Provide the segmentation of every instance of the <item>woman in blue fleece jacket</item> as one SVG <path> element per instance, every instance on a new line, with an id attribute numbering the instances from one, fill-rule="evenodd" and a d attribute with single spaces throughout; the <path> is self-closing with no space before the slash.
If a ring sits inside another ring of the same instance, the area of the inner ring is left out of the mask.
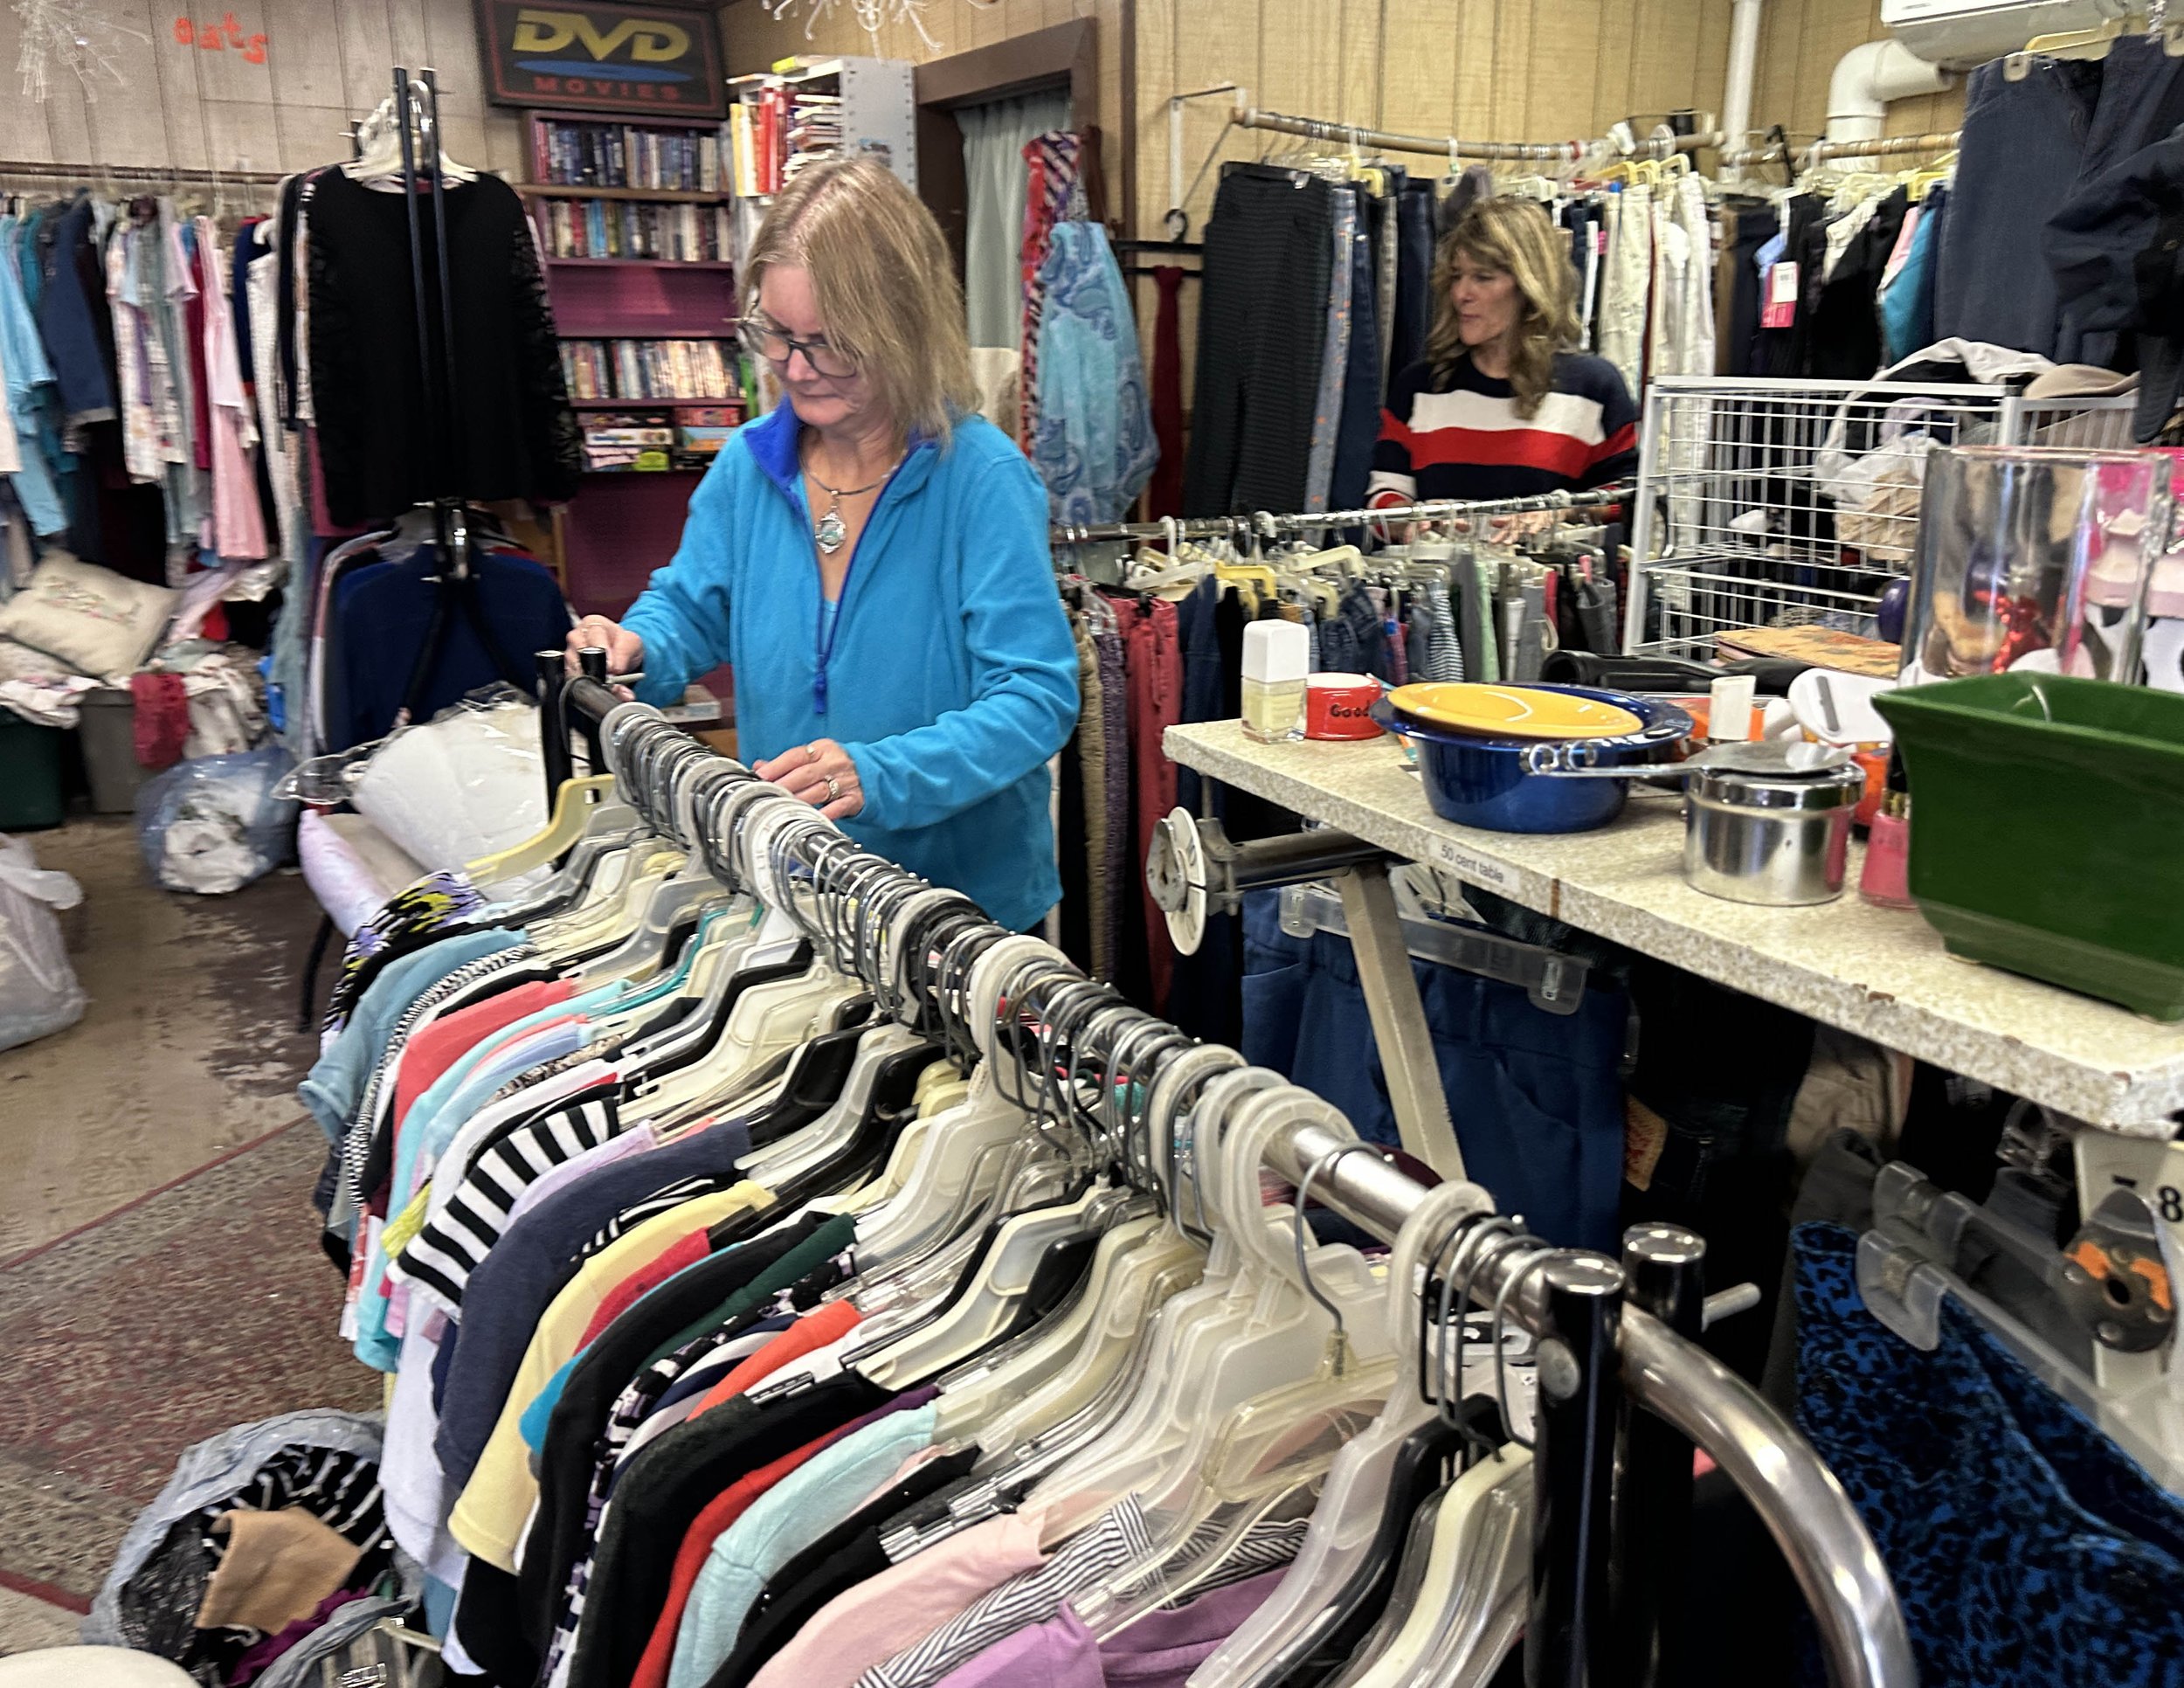
<path id="1" fill-rule="evenodd" d="M 745 342 L 769 367 L 787 402 L 734 434 L 695 492 L 679 552 L 618 624 L 587 616 L 570 636 L 570 649 L 604 644 L 613 672 L 644 671 L 639 698 L 664 704 L 724 659 L 734 668 L 740 750 L 759 775 L 816 805 L 869 848 L 972 898 L 1004 926 L 1028 929 L 1058 900 L 1047 763 L 1072 733 L 1079 706 L 1076 651 L 1052 578 L 1045 489 L 1013 440 L 970 410 L 975 399 L 961 291 L 932 215 L 883 165 L 851 158 L 811 168 L 783 191 L 755 239 L 744 277 Z"/>

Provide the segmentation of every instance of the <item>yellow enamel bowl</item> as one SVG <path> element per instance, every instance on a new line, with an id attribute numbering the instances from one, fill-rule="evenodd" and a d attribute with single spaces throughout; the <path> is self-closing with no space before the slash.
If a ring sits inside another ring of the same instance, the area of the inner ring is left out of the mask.
<path id="1" fill-rule="evenodd" d="M 1562 688 L 1475 682 L 1424 682 L 1394 688 L 1388 702 L 1399 715 L 1441 730 L 1495 737 L 1565 740 L 1618 737 L 1640 731 L 1644 724 L 1635 713 L 1614 704 Z"/>

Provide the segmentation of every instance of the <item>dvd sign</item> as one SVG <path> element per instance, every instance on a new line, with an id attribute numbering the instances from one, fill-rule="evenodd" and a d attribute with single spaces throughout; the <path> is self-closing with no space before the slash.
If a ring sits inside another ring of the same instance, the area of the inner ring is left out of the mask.
<path id="1" fill-rule="evenodd" d="M 529 0 L 477 0 L 480 26 L 487 48 L 490 100 L 499 105 L 603 113 L 720 117 L 725 115 L 725 86 L 720 69 L 715 20 L 706 12 L 670 14 L 624 5 L 532 3 Z"/>

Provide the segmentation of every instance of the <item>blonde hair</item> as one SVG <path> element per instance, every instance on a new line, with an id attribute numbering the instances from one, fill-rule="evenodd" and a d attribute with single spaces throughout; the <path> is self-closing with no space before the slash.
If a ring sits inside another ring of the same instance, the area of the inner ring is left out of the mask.
<path id="1" fill-rule="evenodd" d="M 1466 351 L 1452 294 L 1455 268 L 1464 259 L 1513 276 L 1520 302 L 1509 376 L 1518 416 L 1532 418 L 1552 387 L 1554 354 L 1578 341 L 1574 272 L 1566 233 L 1556 227 L 1538 203 L 1510 197 L 1489 197 L 1472 205 L 1438 245 L 1432 278 L 1435 312 L 1426 352 L 1438 378 L 1446 379 Z"/>
<path id="2" fill-rule="evenodd" d="M 802 171 L 778 196 L 755 238 L 745 267 L 742 305 L 746 317 L 757 314 L 763 276 L 771 266 L 798 266 L 808 271 L 829 344 L 854 361 L 902 439 L 916 433 L 947 442 L 953 423 L 978 405 L 963 294 L 939 226 L 930 210 L 884 164 L 862 156 L 819 163 Z"/>

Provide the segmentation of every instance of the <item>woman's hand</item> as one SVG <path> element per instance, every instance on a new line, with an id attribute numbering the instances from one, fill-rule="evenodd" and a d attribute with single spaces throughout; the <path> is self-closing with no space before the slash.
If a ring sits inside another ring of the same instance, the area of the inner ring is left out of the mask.
<path id="1" fill-rule="evenodd" d="M 584 616 L 569 633 L 564 650 L 564 672 L 573 677 L 580 673 L 579 653 L 587 647 L 605 648 L 609 675 L 623 675 L 641 669 L 644 649 L 642 638 L 605 616 L 596 615 Z M 626 686 L 613 686 L 615 695 L 625 700 L 634 695 Z"/>
<path id="2" fill-rule="evenodd" d="M 754 770 L 760 778 L 779 785 L 784 792 L 819 807 L 827 819 L 839 820 L 856 816 L 865 806 L 860 780 L 854 761 L 835 740 L 821 738 L 757 764 Z"/>

